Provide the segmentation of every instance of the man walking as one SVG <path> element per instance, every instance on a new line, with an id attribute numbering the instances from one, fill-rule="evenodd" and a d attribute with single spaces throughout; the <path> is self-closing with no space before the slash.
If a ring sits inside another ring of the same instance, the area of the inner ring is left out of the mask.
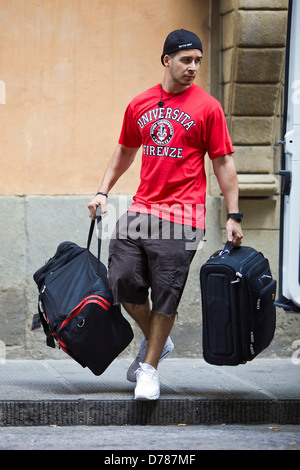
<path id="1" fill-rule="evenodd" d="M 126 110 L 118 145 L 109 163 L 98 192 L 88 205 L 91 218 L 96 218 L 96 208 L 100 205 L 102 214 L 106 211 L 108 193 L 124 172 L 129 168 L 142 145 L 141 181 L 128 212 L 122 216 L 118 222 L 110 243 L 109 256 L 109 278 L 115 303 L 122 303 L 125 309 L 138 324 L 144 335 L 139 353 L 127 373 L 128 380 L 137 381 L 135 399 L 158 399 L 160 392 L 158 363 L 174 349 L 170 335 L 179 303 L 186 281 L 190 265 L 205 227 L 205 207 L 206 185 L 204 157 L 208 154 L 227 206 L 228 218 L 226 226 L 227 238 L 236 246 L 240 246 L 243 236 L 240 223 L 242 218 L 238 205 L 238 184 L 235 166 L 232 155 L 234 151 L 228 131 L 223 110 L 219 102 L 193 82 L 200 67 L 203 51 L 201 40 L 192 32 L 182 29 L 171 32 L 166 39 L 161 60 L 165 70 L 162 83 L 150 88 L 133 99 Z M 148 298 L 148 290 L 151 289 L 151 308 Z"/>

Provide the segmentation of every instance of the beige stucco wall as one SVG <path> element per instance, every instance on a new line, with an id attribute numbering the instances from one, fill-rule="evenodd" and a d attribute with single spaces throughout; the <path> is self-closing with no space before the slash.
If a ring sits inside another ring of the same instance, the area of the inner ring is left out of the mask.
<path id="1" fill-rule="evenodd" d="M 0 106 L 1 123 L 0 170 L 0 195 L 22 195 L 91 194 L 98 188 L 105 167 L 117 142 L 125 108 L 134 95 L 159 82 L 163 73 L 160 57 L 165 37 L 171 30 L 183 27 L 198 33 L 203 41 L 205 54 L 200 78 L 197 83 L 209 90 L 209 0 L 60 0 L 0 0 L 0 80 L 6 84 L 6 104 Z M 139 180 L 139 158 L 115 188 L 113 192 L 130 194 L 134 192 Z"/>

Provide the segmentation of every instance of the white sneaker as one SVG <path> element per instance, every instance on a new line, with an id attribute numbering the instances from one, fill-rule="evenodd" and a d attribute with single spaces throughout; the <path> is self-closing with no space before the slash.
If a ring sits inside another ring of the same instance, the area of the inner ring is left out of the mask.
<path id="1" fill-rule="evenodd" d="M 130 366 L 127 372 L 127 380 L 131 382 L 136 382 L 136 371 L 138 370 L 140 362 L 141 363 L 143 363 L 146 356 L 148 344 L 148 342 L 144 337 L 141 342 L 140 350 L 139 350 L 138 354 L 135 359 Z M 172 352 L 174 348 L 174 345 L 169 335 L 166 342 L 162 352 L 161 355 L 159 362 L 160 362 L 168 356 Z"/>
<path id="2" fill-rule="evenodd" d="M 135 400 L 157 400 L 160 395 L 160 391 L 159 374 L 157 370 L 152 366 L 144 363 L 140 363 L 140 366 L 136 372 L 137 384 L 135 390 L 135 397 L 134 395 Z"/>

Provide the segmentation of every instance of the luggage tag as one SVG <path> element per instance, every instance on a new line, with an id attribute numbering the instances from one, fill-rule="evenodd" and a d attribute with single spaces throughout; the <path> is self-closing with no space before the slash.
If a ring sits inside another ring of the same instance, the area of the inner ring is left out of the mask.
<path id="1" fill-rule="evenodd" d="M 41 322 L 39 313 L 37 313 L 33 315 L 32 323 L 31 327 L 31 331 L 35 331 L 39 329 L 41 326 Z"/>

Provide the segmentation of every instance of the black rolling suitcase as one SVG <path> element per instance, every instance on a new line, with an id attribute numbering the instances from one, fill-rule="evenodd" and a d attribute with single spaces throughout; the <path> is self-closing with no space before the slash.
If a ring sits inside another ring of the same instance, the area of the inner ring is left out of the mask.
<path id="1" fill-rule="evenodd" d="M 268 260 L 261 253 L 250 247 L 244 246 L 233 248 L 231 243 L 227 243 L 223 249 L 211 256 L 209 260 L 200 269 L 200 280 L 202 301 L 203 337 L 203 357 L 206 362 L 215 365 L 236 365 L 243 364 L 254 359 L 259 353 L 268 347 L 274 337 L 276 317 L 276 313 L 274 304 L 276 289 L 276 282 L 272 277 Z"/>
<path id="2" fill-rule="evenodd" d="M 129 323 L 121 313 L 119 306 L 113 305 L 112 295 L 109 287 L 106 268 L 100 260 L 101 238 L 98 239 L 98 257 L 94 256 L 89 250 L 95 222 L 92 220 L 89 233 L 87 248 L 82 248 L 71 242 L 64 242 L 59 245 L 55 254 L 47 263 L 34 273 L 34 279 L 38 287 L 39 295 L 39 318 L 47 338 L 47 346 L 55 348 L 56 345 L 82 366 L 87 367 L 96 375 L 102 374 L 111 363 L 129 344 L 133 338 L 133 332 Z M 33 330 L 39 325 L 35 317 Z"/>

